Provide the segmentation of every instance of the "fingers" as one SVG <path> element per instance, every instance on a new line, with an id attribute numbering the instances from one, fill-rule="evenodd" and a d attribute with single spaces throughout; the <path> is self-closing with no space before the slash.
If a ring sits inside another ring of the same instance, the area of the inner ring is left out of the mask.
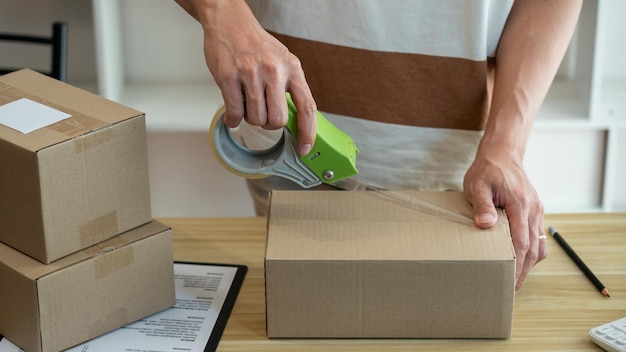
<path id="1" fill-rule="evenodd" d="M 543 221 L 543 206 L 536 192 L 522 169 L 515 165 L 507 164 L 507 160 L 502 160 L 497 163 L 477 159 L 467 172 L 464 181 L 464 187 L 466 198 L 472 205 L 474 209 L 474 221 L 479 228 L 487 228 L 493 226 L 497 220 L 496 207 L 504 208 L 508 218 L 513 245 L 516 257 L 516 280 L 515 289 L 519 290 L 528 274 L 535 264 L 547 257 L 547 248 L 545 243 Z"/>
<path id="2" fill-rule="evenodd" d="M 489 228 L 493 226 L 497 223 L 497 214 L 493 199 L 493 195 L 490 187 L 486 187 L 475 188 L 470 194 L 470 199 L 467 200 L 472 204 L 474 211 L 474 223 L 480 228 Z"/>
<path id="3" fill-rule="evenodd" d="M 311 92 L 303 76 L 299 82 L 305 82 L 305 84 L 293 84 L 291 87 L 291 95 L 297 110 L 297 120 L 298 134 L 297 145 L 298 152 L 302 155 L 306 155 L 310 152 L 315 141 L 317 125 L 317 108 Z"/>
<path id="4" fill-rule="evenodd" d="M 288 111 L 285 94 L 284 83 L 280 84 L 273 84 L 266 87 L 266 111 L 267 121 L 263 128 L 270 129 L 278 129 L 283 127 L 287 124 L 288 118 Z"/>
<path id="5" fill-rule="evenodd" d="M 244 91 L 245 101 L 245 118 L 248 123 L 255 126 L 260 126 L 265 128 L 269 128 L 268 122 L 267 107 L 265 95 L 265 86 L 264 77 L 259 77 L 261 74 L 254 71 L 250 72 L 243 72 L 242 76 L 242 86 Z"/>
<path id="6" fill-rule="evenodd" d="M 237 58 L 237 62 L 227 71 L 222 73 L 220 77 L 221 84 L 220 86 L 224 100 L 225 108 L 225 114 L 224 121 L 226 125 L 232 128 L 238 126 L 244 117 L 249 124 L 256 126 L 268 127 L 268 109 L 266 101 L 266 86 L 272 87 L 274 83 L 280 80 L 279 77 L 273 77 L 262 70 L 262 66 L 258 63 L 254 55 L 246 54 L 240 54 Z"/>
<path id="7" fill-rule="evenodd" d="M 245 114 L 244 100 L 242 98 L 242 90 L 241 86 L 237 81 L 222 85 L 221 91 L 224 102 L 225 109 L 223 121 L 225 125 L 231 128 L 235 128 L 239 125 Z"/>
<path id="8" fill-rule="evenodd" d="M 519 261 L 517 266 L 522 268 L 515 271 L 520 274 L 516 276 L 516 281 L 515 290 L 518 291 L 522 286 L 525 280 L 533 267 L 539 262 L 547 257 L 547 250 L 546 241 L 543 234 L 545 232 L 537 230 L 537 232 L 531 231 L 529 238 L 529 250 L 527 251 L 523 261 Z"/>
<path id="9" fill-rule="evenodd" d="M 224 123 L 231 128 L 237 127 L 244 117 L 248 123 L 255 126 L 259 126 L 265 129 L 276 129 L 284 127 L 287 123 L 288 115 L 284 89 L 280 89 L 274 84 L 265 85 L 260 83 L 258 78 L 248 80 L 222 87 L 222 95 L 224 99 L 225 109 Z"/>
<path id="10" fill-rule="evenodd" d="M 464 181 L 464 187 L 466 200 L 472 205 L 474 212 L 474 223 L 480 228 L 489 228 L 495 225 L 498 219 L 494 201 L 494 195 L 491 185 L 479 179 L 474 179 L 470 170 Z"/>
<path id="11" fill-rule="evenodd" d="M 285 91 L 289 91 L 297 110 L 298 142 L 298 150 L 300 154 L 305 155 L 309 153 L 315 141 L 317 120 L 316 116 L 317 108 L 311 92 L 306 81 L 298 59 L 293 56 L 282 66 L 276 66 L 276 62 L 263 65 L 256 63 L 241 66 L 236 75 L 236 79 L 226 81 L 222 80 L 222 93 L 225 104 L 225 113 L 224 122 L 228 127 L 235 128 L 244 117 L 249 124 L 267 129 L 276 129 L 284 127 L 288 120 L 288 109 L 285 95 Z M 242 100 L 242 94 L 246 98 Z"/>
<path id="12" fill-rule="evenodd" d="M 536 241 L 529 232 L 528 219 L 517 210 L 516 211 L 512 206 L 507 213 L 512 215 L 508 216 L 510 226 L 511 236 L 516 257 L 516 273 L 515 291 L 519 290 L 531 266 L 532 257 L 536 255 L 537 251 L 532 252 L 531 247 L 537 245 Z"/>
<path id="13" fill-rule="evenodd" d="M 516 255 L 516 282 L 515 287 L 516 291 L 520 289 L 532 268 L 540 261 L 547 257 L 547 250 L 543 225 L 543 208 L 540 202 L 536 201 L 529 204 L 521 201 L 507 207 L 506 211 L 509 219 L 512 240 Z"/>

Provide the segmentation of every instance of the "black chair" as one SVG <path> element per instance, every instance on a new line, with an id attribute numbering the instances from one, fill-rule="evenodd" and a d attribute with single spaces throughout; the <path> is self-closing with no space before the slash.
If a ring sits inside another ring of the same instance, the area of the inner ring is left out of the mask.
<path id="1" fill-rule="evenodd" d="M 54 22 L 52 26 L 52 36 L 42 36 L 28 35 L 4 33 L 0 33 L 0 41 L 5 41 L 24 44 L 43 45 L 51 46 L 52 54 L 51 66 L 50 70 L 42 73 L 62 81 L 66 81 L 67 65 L 67 39 L 68 25 L 64 22 Z M 0 66 L 0 75 L 18 70 L 24 67 L 5 68 Z"/>

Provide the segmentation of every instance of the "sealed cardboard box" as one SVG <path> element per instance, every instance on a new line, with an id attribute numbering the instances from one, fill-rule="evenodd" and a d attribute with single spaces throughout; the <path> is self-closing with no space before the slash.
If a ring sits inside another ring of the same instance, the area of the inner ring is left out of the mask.
<path id="1" fill-rule="evenodd" d="M 55 352 L 63 350 L 175 305 L 171 228 L 154 221 L 47 265 L 0 243 L 0 333 L 25 350 L 31 352 Z"/>
<path id="2" fill-rule="evenodd" d="M 511 334 L 514 300 L 515 257 L 506 216 L 500 211 L 498 224 L 490 230 L 480 230 L 472 224 L 461 224 L 405 208 L 365 192 L 331 191 L 275 191 L 271 194 L 265 262 L 267 333 L 270 338 L 507 338 Z M 472 209 L 464 200 L 462 192 L 414 193 L 415 197 L 472 216 Z"/>
<path id="3" fill-rule="evenodd" d="M 45 263 L 49 263 L 67 255 L 105 240 L 151 220 L 145 121 L 144 114 L 30 70 L 23 70 L 0 77 L 0 195 L 0 241 L 13 247 Z M 64 113 L 66 118 L 33 130 L 19 128 L 28 123 L 37 123 Z"/>

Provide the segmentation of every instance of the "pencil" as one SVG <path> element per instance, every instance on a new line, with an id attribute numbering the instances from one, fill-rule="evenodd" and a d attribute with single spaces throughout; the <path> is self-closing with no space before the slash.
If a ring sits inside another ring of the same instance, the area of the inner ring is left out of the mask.
<path id="1" fill-rule="evenodd" d="M 608 290 L 599 280 L 562 237 L 554 228 L 550 225 L 549 230 L 550 233 L 567 254 L 575 263 L 584 274 L 591 282 L 597 289 L 601 294 L 610 298 Z"/>

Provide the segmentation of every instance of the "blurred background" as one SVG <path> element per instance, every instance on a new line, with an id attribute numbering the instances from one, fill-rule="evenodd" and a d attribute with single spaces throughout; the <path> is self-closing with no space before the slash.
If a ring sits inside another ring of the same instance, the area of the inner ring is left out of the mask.
<path id="1" fill-rule="evenodd" d="M 204 63 L 201 27 L 172 0 L 19 0 L 0 0 L 0 32 L 50 35 L 52 22 L 61 20 L 68 23 L 68 83 L 145 112 L 147 121 L 152 207 L 154 217 L 253 216 L 254 212 L 244 181 L 224 170 L 211 154 L 207 134 L 212 117 L 222 102 L 220 94 Z M 626 2 L 617 0 L 585 0 L 575 36 L 538 118 L 529 142 L 525 163 L 529 175 L 542 198 L 547 213 L 626 211 L 626 68 L 626 22 L 621 18 L 626 11 Z M 4 64 L 46 69 L 48 65 L 48 52 L 18 50 L 10 45 L 0 44 L 0 61 Z"/>

